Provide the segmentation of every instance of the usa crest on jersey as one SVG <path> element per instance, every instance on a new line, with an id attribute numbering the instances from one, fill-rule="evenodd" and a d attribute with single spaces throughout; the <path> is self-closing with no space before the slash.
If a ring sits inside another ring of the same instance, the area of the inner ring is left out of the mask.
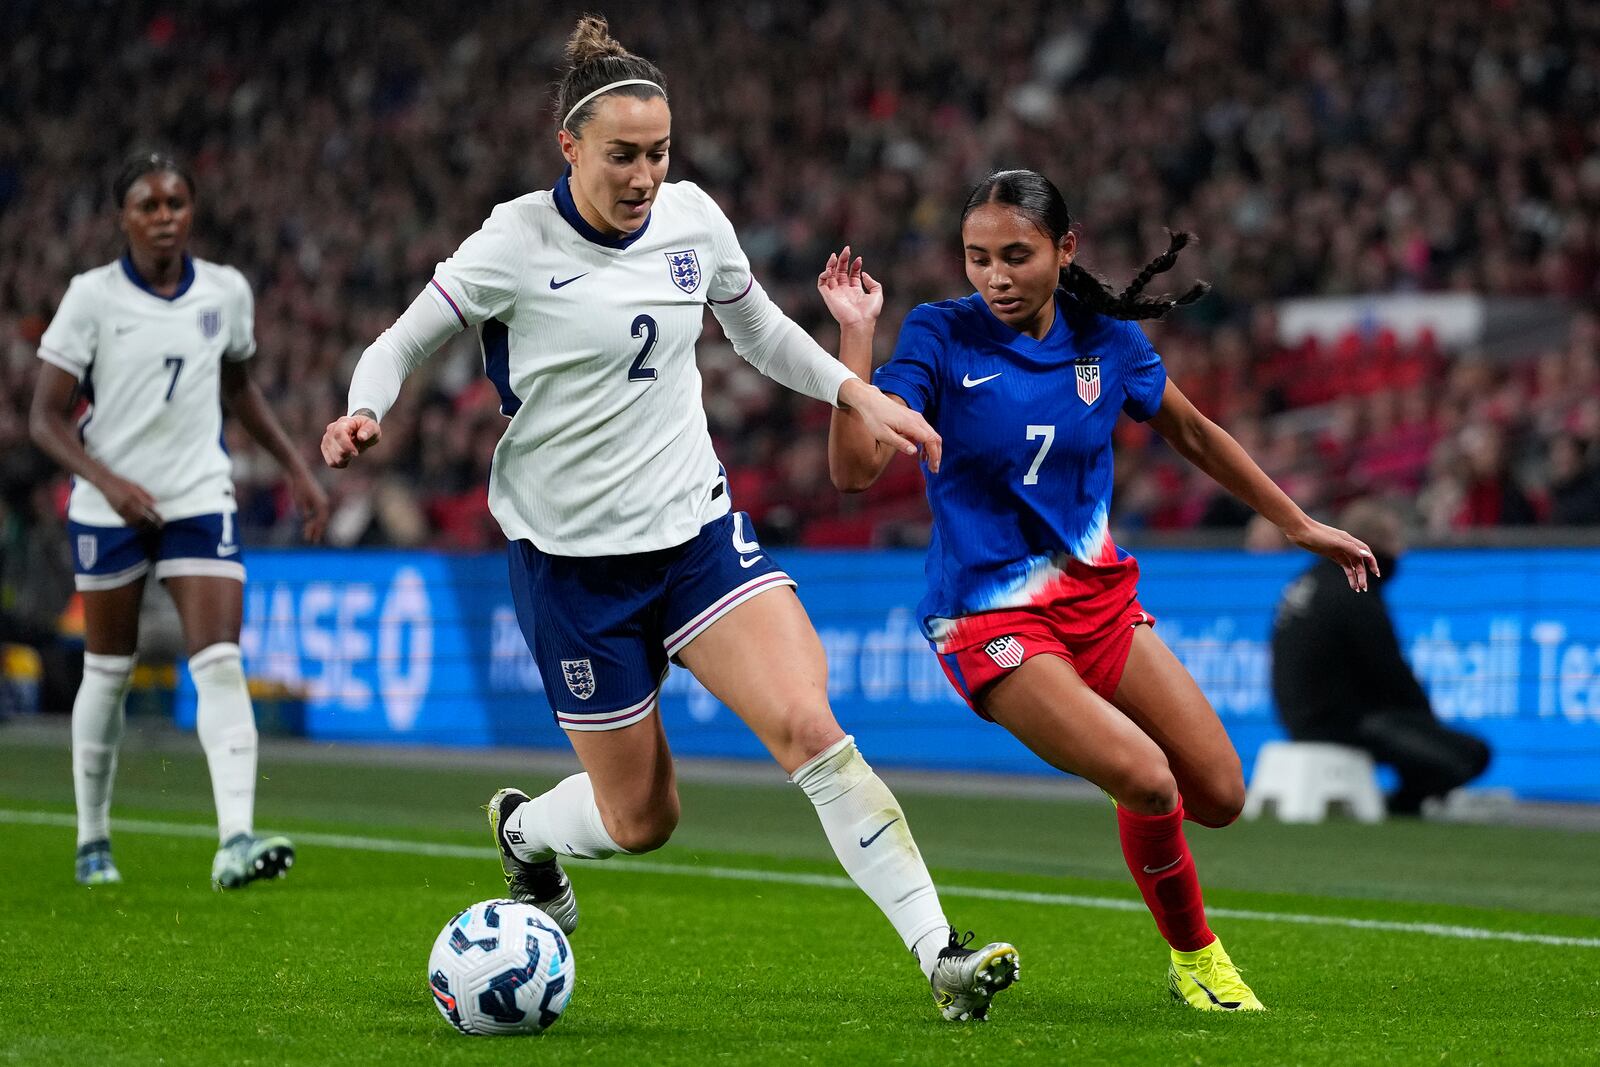
<path id="1" fill-rule="evenodd" d="M 93 568 L 98 557 L 98 538 L 92 534 L 79 534 L 76 539 L 77 552 L 80 565 L 85 571 Z"/>
<path id="2" fill-rule="evenodd" d="M 593 696 L 596 688 L 595 679 L 590 658 L 572 660 L 562 660 L 561 665 L 565 682 L 570 692 L 580 700 L 587 700 Z"/>
<path id="3" fill-rule="evenodd" d="M 1079 363 L 1074 364 L 1077 394 L 1085 405 L 1093 405 L 1100 396 L 1101 388 L 1101 376 L 1099 363 Z"/>
<path id="4" fill-rule="evenodd" d="M 210 307 L 199 310 L 198 316 L 198 326 L 203 337 L 208 341 L 213 339 L 221 332 L 222 322 L 222 313 L 220 308 Z"/>
<path id="5" fill-rule="evenodd" d="M 701 269 L 694 249 L 663 253 L 667 260 L 672 281 L 687 294 L 696 292 L 701 282 Z"/>
<path id="6" fill-rule="evenodd" d="M 1008 635 L 991 641 L 984 646 L 984 650 L 998 666 L 1008 669 L 1015 668 L 1023 662 L 1024 652 L 1022 644 L 1016 637 Z"/>

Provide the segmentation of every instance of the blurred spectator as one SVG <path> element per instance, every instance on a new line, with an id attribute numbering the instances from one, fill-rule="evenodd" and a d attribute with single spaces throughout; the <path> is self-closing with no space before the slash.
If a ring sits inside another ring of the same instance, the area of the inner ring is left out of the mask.
<path id="1" fill-rule="evenodd" d="M 1434 716 L 1426 693 L 1404 658 L 1383 598 L 1388 582 L 1394 578 L 1404 546 L 1402 523 L 1392 510 L 1371 500 L 1359 500 L 1343 510 L 1338 524 L 1370 545 L 1382 571 L 1364 595 L 1351 590 L 1340 566 L 1321 559 L 1286 589 L 1278 608 L 1272 639 L 1272 685 L 1279 718 L 1293 740 L 1331 742 L 1364 749 L 1377 761 L 1396 768 L 1400 787 L 1387 798 L 1391 814 L 1417 815 L 1428 797 L 1440 797 L 1480 775 L 1489 764 L 1489 747 L 1475 736 L 1443 726 Z"/>
<path id="2" fill-rule="evenodd" d="M 0 484 L 0 645 L 15 644 L 33 648 L 39 657 L 38 709 L 63 711 L 71 708 L 82 670 L 82 646 L 60 634 L 60 620 L 73 595 L 73 572 L 68 535 L 49 485 L 37 479 Z M 14 459 L 35 454 L 30 447 L 17 446 L 7 454 Z"/>
<path id="3" fill-rule="evenodd" d="M 1461 433 L 1461 444 L 1465 480 L 1461 507 L 1454 520 L 1457 527 L 1474 527 L 1530 524 L 1536 519 L 1532 505 L 1511 475 L 1503 435 L 1496 427 L 1485 425 L 1473 425 Z"/>
<path id="4" fill-rule="evenodd" d="M 1202 236 L 1174 288 L 1201 274 L 1217 295 L 1156 337 L 1175 380 L 1230 429 L 1252 423 L 1274 459 L 1269 471 L 1318 507 L 1367 491 L 1425 492 L 1452 503 L 1439 525 L 1520 519 L 1554 490 L 1505 497 L 1503 481 L 1542 477 L 1545 442 L 1562 429 L 1579 434 L 1585 398 L 1600 404 L 1594 320 L 1580 319 L 1567 352 L 1546 354 L 1538 372 L 1482 365 L 1450 376 L 1431 338 L 1353 335 L 1331 345 L 1281 343 L 1269 302 L 1294 295 L 1431 290 L 1546 296 L 1593 306 L 1600 270 L 1600 4 L 1439 1 L 1426 7 L 1331 0 L 1243 0 L 1237 3 L 954 4 L 943 1 L 723 5 L 697 0 L 667 5 L 618 0 L 606 8 L 620 34 L 663 61 L 675 114 L 673 178 L 699 181 L 724 203 L 765 286 L 806 328 L 825 329 L 813 279 L 829 248 L 850 239 L 888 288 L 882 353 L 910 305 L 960 293 L 964 275 L 950 239 L 965 186 L 998 165 L 1027 165 L 1051 173 L 1083 220 L 1084 262 L 1113 278 L 1135 270 L 1172 224 Z M 204 5 L 65 0 L 4 6 L 0 23 L 0 406 L 16 417 L 31 392 L 34 346 L 70 276 L 120 252 L 103 191 L 109 170 L 135 146 L 161 145 L 190 162 L 207 196 L 196 248 L 249 272 L 257 295 L 258 384 L 308 452 L 342 402 L 351 364 L 497 202 L 550 184 L 560 170 L 547 101 L 563 38 L 583 5 L 485 0 L 466 21 L 450 6 L 221 0 Z M 466 333 L 419 374 L 390 418 L 404 447 L 374 452 L 374 486 L 405 485 L 395 524 L 348 521 L 362 543 L 404 537 L 442 548 L 494 543 L 480 506 L 485 442 L 500 418 L 474 379 L 482 356 Z M 792 538 L 883 538 L 909 523 L 902 496 L 871 494 L 850 504 L 810 490 L 814 404 L 773 387 L 736 359 L 706 370 L 709 416 L 725 464 L 767 495 L 740 506 L 779 509 Z M 1118 440 L 1145 453 L 1119 475 L 1119 523 L 1167 528 L 1244 519 L 1144 434 Z M 235 449 L 244 532 L 253 543 L 291 541 L 294 524 L 273 463 L 242 438 Z M 1505 440 L 1502 469 L 1475 475 L 1463 454 L 1429 470 L 1434 442 L 1478 422 L 1493 422 Z M 1296 415 L 1354 396 L 1344 441 L 1321 452 L 1318 422 Z"/>
<path id="5" fill-rule="evenodd" d="M 1551 440 L 1549 453 L 1552 522 L 1562 525 L 1585 525 L 1600 524 L 1600 455 L 1586 456 L 1582 443 L 1571 434 L 1562 434 Z"/>
<path id="6" fill-rule="evenodd" d="M 1286 550 L 1291 546 L 1283 533 L 1274 523 L 1260 515 L 1252 515 L 1245 527 L 1243 547 L 1248 552 L 1260 554 L 1277 552 Z"/>

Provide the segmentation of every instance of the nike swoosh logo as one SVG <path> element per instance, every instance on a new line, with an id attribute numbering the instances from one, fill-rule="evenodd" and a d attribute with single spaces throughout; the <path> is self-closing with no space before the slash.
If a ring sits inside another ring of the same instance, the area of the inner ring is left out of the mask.
<path id="1" fill-rule="evenodd" d="M 869 846 L 875 841 L 891 826 L 896 822 L 900 821 L 900 816 L 891 820 L 869 837 L 859 839 L 860 847 L 865 848 Z"/>
<path id="2" fill-rule="evenodd" d="M 1182 861 L 1182 856 L 1163 866 L 1153 868 L 1147 865 L 1143 867 L 1144 873 L 1154 875 L 1172 869 Z"/>
<path id="3" fill-rule="evenodd" d="M 962 385 L 967 388 L 971 388 L 989 381 L 1000 376 L 1002 372 L 998 372 L 981 378 L 973 379 L 969 374 L 964 376 Z"/>
<path id="4" fill-rule="evenodd" d="M 223 546 L 219 545 L 217 551 L 218 556 L 231 556 L 237 554 L 239 550 L 237 545 Z"/>
<path id="5" fill-rule="evenodd" d="M 1212 1003 L 1222 1008 L 1230 1010 L 1237 1009 L 1242 1002 L 1234 1001 L 1220 1001 L 1212 991 L 1196 978 L 1191 975 L 1191 980 L 1205 993 Z"/>
<path id="6" fill-rule="evenodd" d="M 559 282 L 552 276 L 549 283 L 550 290 L 557 290 L 578 280 L 586 276 L 587 272 Z"/>
<path id="7" fill-rule="evenodd" d="M 762 558 L 760 554 L 749 558 L 741 557 L 739 562 L 742 568 L 748 569 Z"/>
<path id="8" fill-rule="evenodd" d="M 139 328 L 140 323 L 132 323 L 130 324 L 121 324 L 116 326 L 114 330 L 116 336 L 120 336 Z"/>

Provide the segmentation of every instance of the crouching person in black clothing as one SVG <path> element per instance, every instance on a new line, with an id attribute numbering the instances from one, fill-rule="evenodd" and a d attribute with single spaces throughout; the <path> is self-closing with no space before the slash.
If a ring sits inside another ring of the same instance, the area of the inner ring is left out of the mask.
<path id="1" fill-rule="evenodd" d="M 1272 641 L 1272 684 L 1279 717 L 1293 740 L 1333 742 L 1363 749 L 1378 762 L 1392 765 L 1400 775 L 1400 787 L 1387 799 L 1390 814 L 1418 815 L 1425 798 L 1441 796 L 1479 776 L 1488 766 L 1491 751 L 1480 738 L 1442 725 L 1433 714 L 1426 692 L 1404 659 L 1382 596 L 1404 546 L 1402 523 L 1392 511 L 1374 501 L 1357 501 L 1341 516 L 1338 525 L 1372 547 L 1383 577 L 1371 581 L 1370 594 L 1352 592 L 1340 567 L 1320 560 L 1286 589 L 1277 611 Z"/>

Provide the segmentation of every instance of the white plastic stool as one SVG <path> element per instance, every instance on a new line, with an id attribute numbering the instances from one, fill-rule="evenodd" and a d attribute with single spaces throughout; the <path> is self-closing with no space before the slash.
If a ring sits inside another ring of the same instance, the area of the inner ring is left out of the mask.
<path id="1" fill-rule="evenodd" d="M 1242 815 L 1248 819 L 1257 819 L 1271 802 L 1278 820 L 1287 823 L 1317 823 L 1323 821 L 1332 805 L 1343 804 L 1354 818 L 1364 823 L 1379 823 L 1385 818 L 1385 805 L 1377 783 L 1373 762 L 1366 752 L 1339 744 L 1306 742 L 1270 742 L 1263 745 L 1258 754 Z"/>

